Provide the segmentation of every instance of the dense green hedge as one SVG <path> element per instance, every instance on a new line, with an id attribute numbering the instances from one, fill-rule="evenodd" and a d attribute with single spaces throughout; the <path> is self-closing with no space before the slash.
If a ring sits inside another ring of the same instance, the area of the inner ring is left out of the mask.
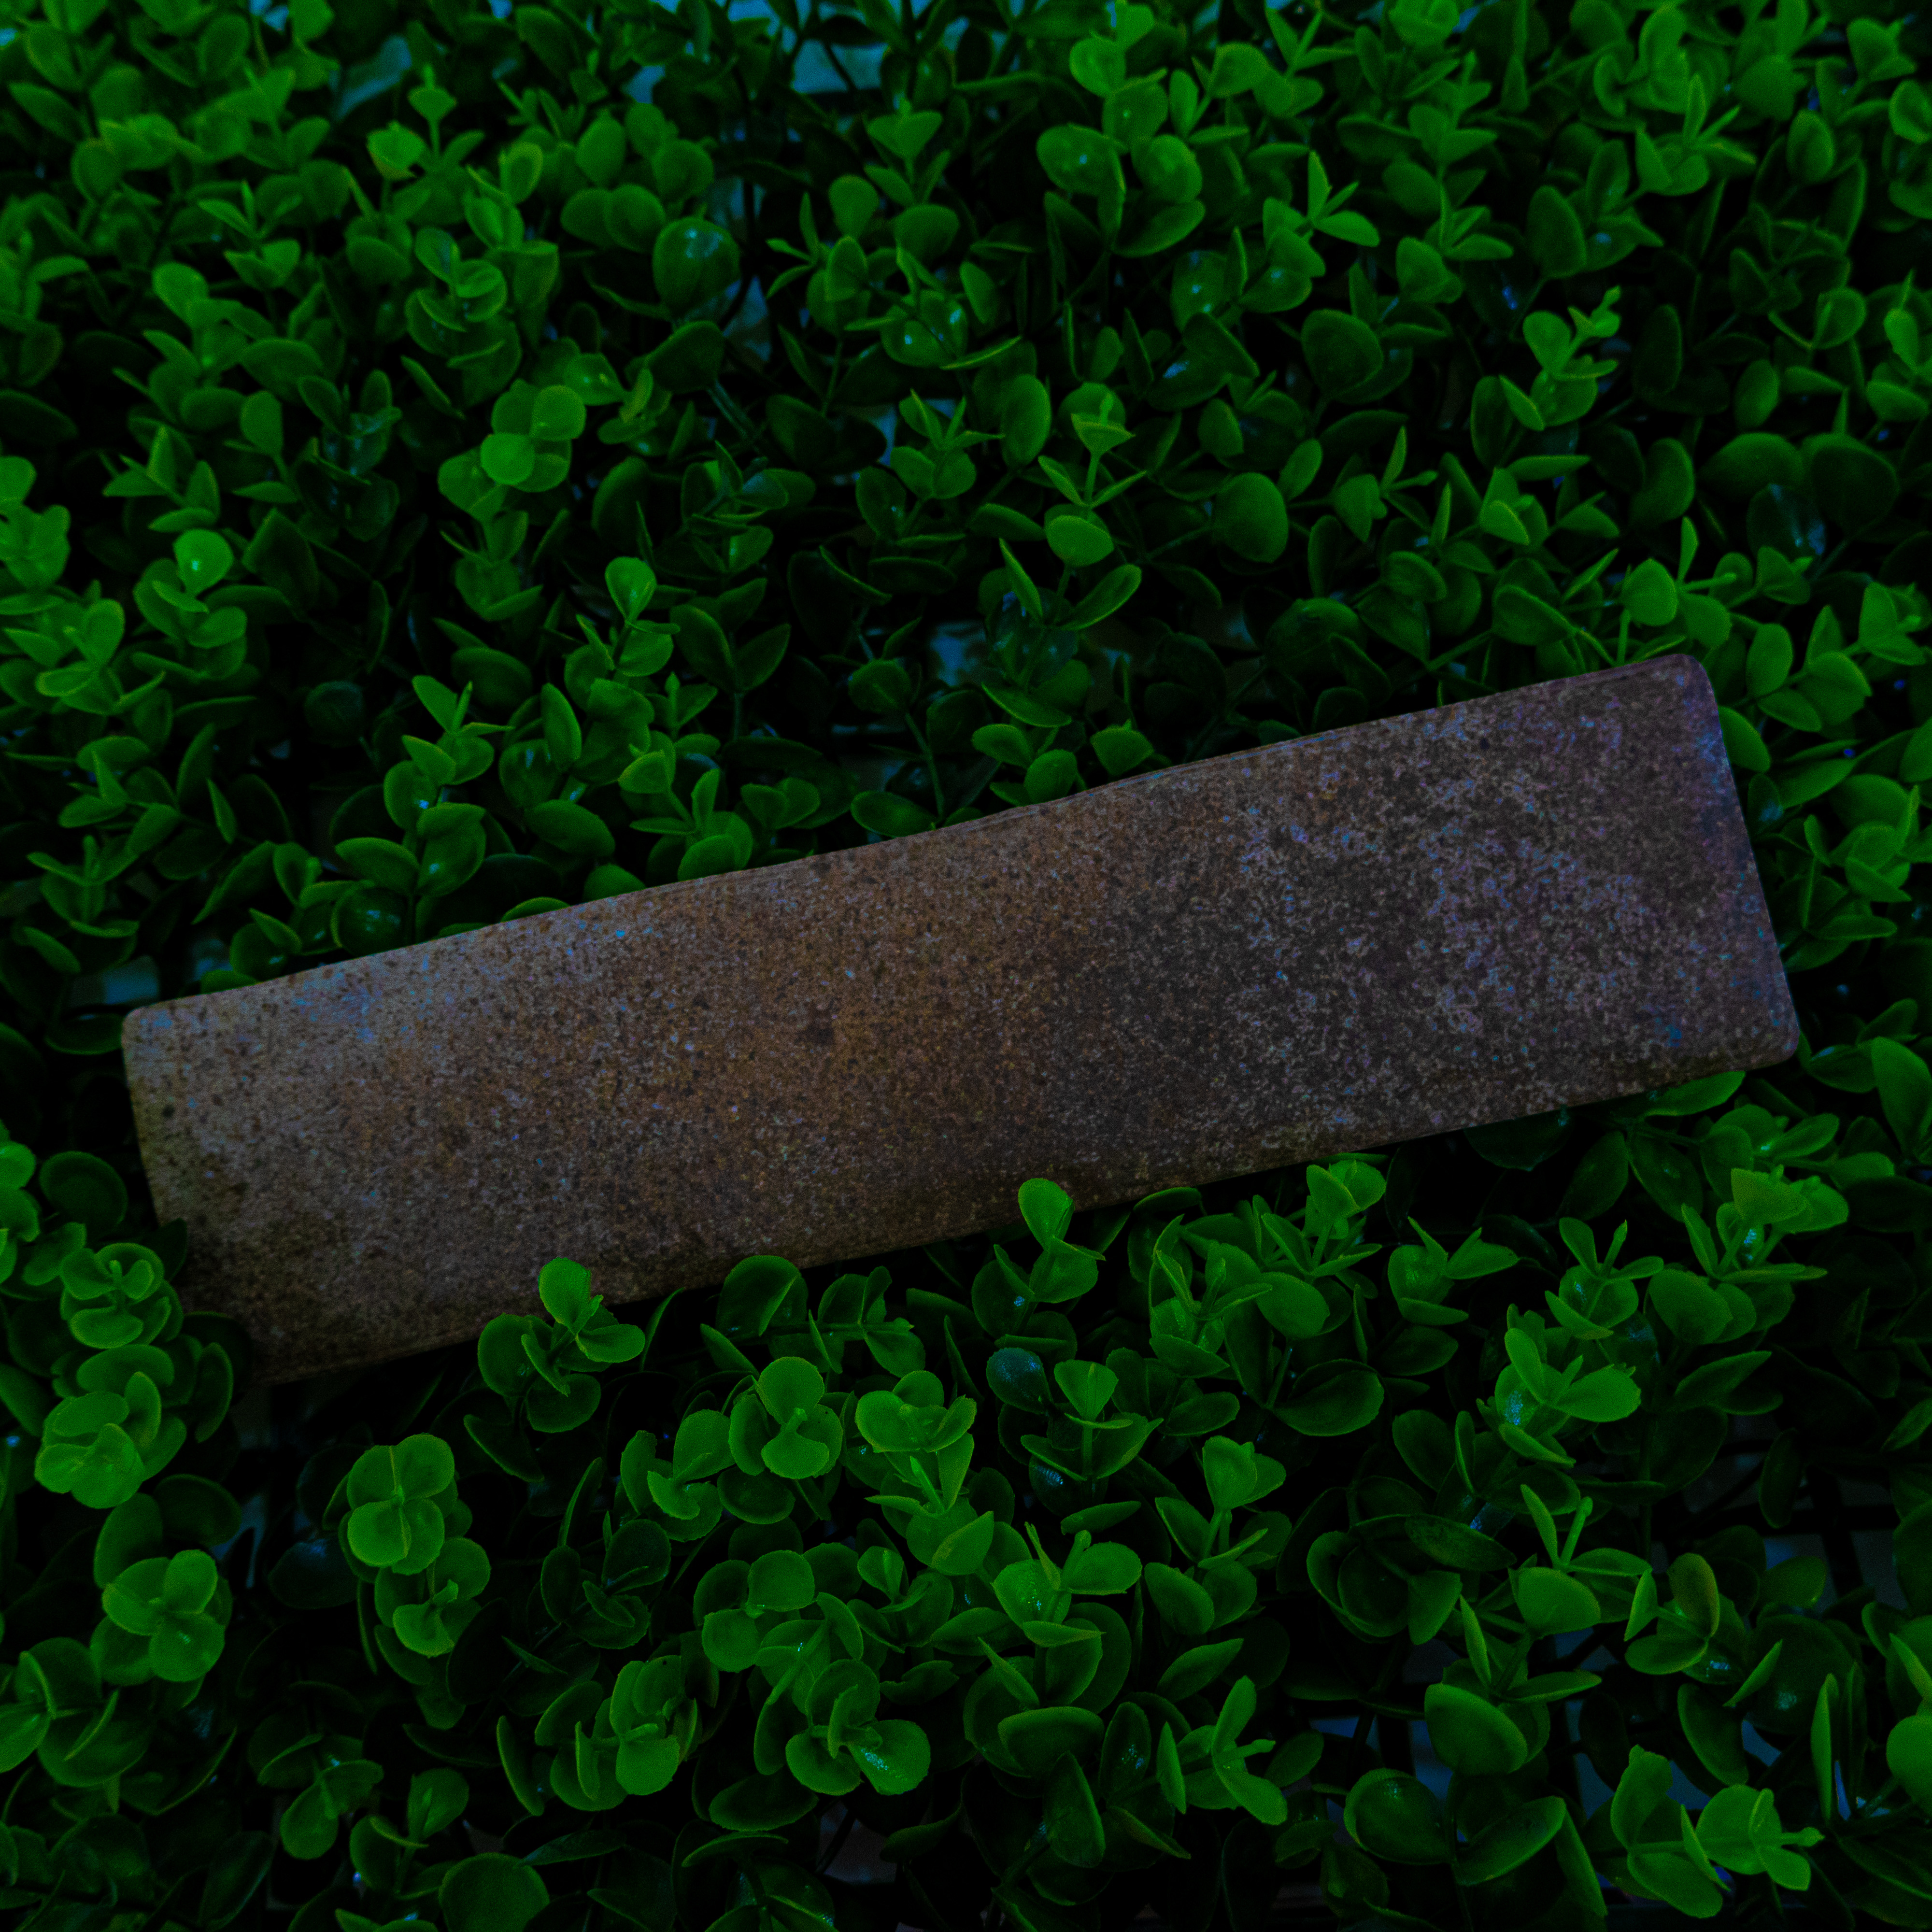
<path id="1" fill-rule="evenodd" d="M 1282 1883 L 1316 1887 L 1342 1922 L 1483 1932 L 1588 1925 L 1618 1893 L 1690 1916 L 1932 1926 L 1932 911 L 1917 786 L 1930 776 L 1932 111 L 1925 20 L 1878 0 L 1674 4 L 1384 0 L 1365 11 L 936 0 L 930 5 L 518 4 L 29 0 L 0 44 L 0 834 L 4 1508 L 0 1532 L 0 1906 L 20 1928 L 693 1932 L 1116 1932 L 1150 1906 L 1173 1932 L 1257 1932 Z M 1074 1218 L 1051 1180 L 1028 1184 L 1012 1228 L 832 1278 L 754 1257 L 718 1293 L 613 1317 L 568 1260 L 467 1351 L 250 1395 L 246 1337 L 179 1298 L 193 1258 L 148 1203 L 116 1049 L 125 1010 L 586 898 L 922 829 L 1156 766 L 1665 652 L 1707 665 L 1806 1034 L 1795 1064 Z"/>

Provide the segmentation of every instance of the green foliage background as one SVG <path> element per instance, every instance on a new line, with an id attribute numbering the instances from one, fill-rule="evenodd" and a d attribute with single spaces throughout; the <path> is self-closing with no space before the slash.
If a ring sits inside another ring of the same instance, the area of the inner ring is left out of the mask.
<path id="1" fill-rule="evenodd" d="M 746 8 L 202 0 L 46 0 L 0 9 L 0 990 L 4 1519 L 0 1519 L 0 1904 L 22 1928 L 698 1932 L 1114 1932 L 1150 1906 L 1174 1932 L 1258 1932 L 1284 1882 L 1348 1924 L 1522 1930 L 1620 1914 L 1932 1925 L 1932 1396 L 1924 1237 L 1932 1228 L 1932 916 L 1918 788 L 1932 772 L 1925 508 L 1932 482 L 1932 110 L 1924 20 L 1877 0 L 1672 4 L 1386 0 L 1364 12 L 970 0 Z M 250 1396 L 246 1336 L 180 1300 L 184 1243 L 148 1203 L 116 1049 L 127 1010 L 613 893 L 893 836 L 1194 758 L 1669 651 L 1708 667 L 1805 1032 L 1795 1064 L 1076 1218 L 1050 1180 L 1029 1184 L 1011 1228 L 834 1276 L 754 1257 L 718 1294 L 614 1317 L 568 1260 L 467 1351 Z M 856 1885 L 840 1850 L 861 1828 L 891 1879 Z"/>

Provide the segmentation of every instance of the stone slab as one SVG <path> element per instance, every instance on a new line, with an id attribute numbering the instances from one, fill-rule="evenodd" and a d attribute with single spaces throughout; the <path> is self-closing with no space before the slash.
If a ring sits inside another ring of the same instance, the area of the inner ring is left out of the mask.
<path id="1" fill-rule="evenodd" d="M 367 1364 L 472 1337 L 494 1314 L 535 1307 L 538 1270 L 558 1253 L 584 1262 L 614 1303 L 716 1282 L 743 1255 L 780 1251 L 802 1265 L 857 1257 L 1007 1222 L 1023 1180 L 1050 1175 L 1084 1207 L 1781 1060 L 1795 1050 L 1797 1028 L 1702 669 L 1666 658 L 1162 771 L 928 834 L 638 893 L 134 1012 L 124 1046 L 140 1138 L 160 1214 L 189 1226 L 188 1298 L 247 1322 L 270 1381 Z"/>

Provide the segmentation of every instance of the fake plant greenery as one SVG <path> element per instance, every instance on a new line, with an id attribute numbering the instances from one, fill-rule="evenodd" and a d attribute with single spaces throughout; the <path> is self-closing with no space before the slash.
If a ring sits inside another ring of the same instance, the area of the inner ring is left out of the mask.
<path id="1" fill-rule="evenodd" d="M 1924 1240 L 1932 1227 L 1932 916 L 1918 787 L 1932 773 L 1926 502 L 1932 477 L 1932 107 L 1923 19 L 1884 4 L 1326 8 L 933 5 L 560 8 L 52 0 L 9 8 L 0 60 L 0 728 L 5 1490 L 0 1541 L 0 1904 L 39 1927 L 685 1932 L 1110 1932 L 1149 1906 L 1178 1932 L 1251 1932 L 1285 1883 L 1347 1922 L 1477 1928 L 1589 1924 L 1621 1893 L 1688 1916 L 1932 1925 L 1932 1390 Z M 1708 668 L 1805 1035 L 1792 1064 L 1076 1219 L 1044 1178 L 996 1235 L 808 1282 L 768 1256 L 644 1319 L 561 1258 L 475 1348 L 251 1396 L 246 1336 L 182 1300 L 193 1259 L 147 1200 L 116 1052 L 125 1011 L 565 904 L 920 830 L 1156 767 L 1664 652 Z M 852 1882 L 860 1826 L 880 1883 Z"/>

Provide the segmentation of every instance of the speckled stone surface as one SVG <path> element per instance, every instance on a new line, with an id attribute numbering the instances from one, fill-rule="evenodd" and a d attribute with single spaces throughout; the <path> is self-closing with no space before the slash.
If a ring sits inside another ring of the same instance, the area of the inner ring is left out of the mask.
<path id="1" fill-rule="evenodd" d="M 635 894 L 134 1013 L 124 1048 L 140 1136 L 160 1213 L 189 1224 L 189 1298 L 244 1318 L 274 1381 L 468 1340 L 496 1312 L 535 1308 L 538 1270 L 558 1253 L 580 1259 L 614 1302 L 717 1281 L 743 1255 L 778 1251 L 808 1266 L 963 1233 L 1010 1220 L 1021 1181 L 1051 1175 L 1084 1207 L 1782 1059 L 1797 1029 L 1702 668 L 1672 657 L 1165 771 L 928 835 Z"/>

